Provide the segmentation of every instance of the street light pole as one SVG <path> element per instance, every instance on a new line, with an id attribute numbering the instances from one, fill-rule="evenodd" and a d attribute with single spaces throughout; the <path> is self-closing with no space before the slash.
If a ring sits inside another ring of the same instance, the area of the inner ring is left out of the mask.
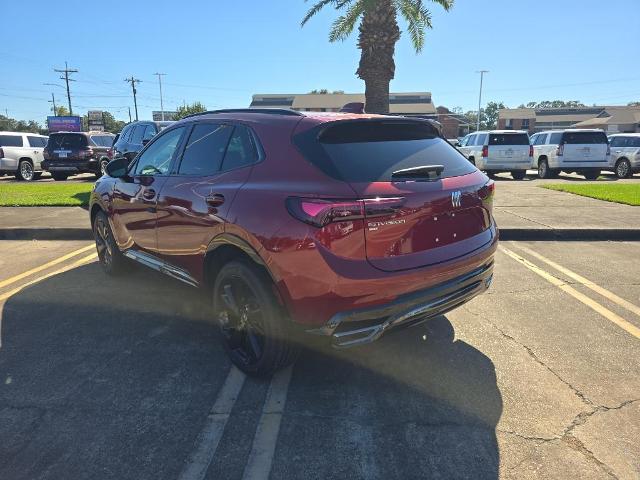
<path id="1" fill-rule="evenodd" d="M 161 120 L 164 121 L 165 119 L 164 114 L 163 101 L 162 86 L 161 77 L 167 74 L 163 73 L 154 73 L 154 75 L 158 76 L 159 84 L 160 95 L 161 113 Z"/>
<path id="2" fill-rule="evenodd" d="M 480 73 L 480 82 L 479 99 L 478 103 L 477 122 L 477 128 L 476 132 L 480 130 L 480 125 L 481 103 L 482 97 L 483 79 L 484 73 L 488 73 L 490 71 L 486 70 L 481 70 L 476 72 L 476 73 Z"/>

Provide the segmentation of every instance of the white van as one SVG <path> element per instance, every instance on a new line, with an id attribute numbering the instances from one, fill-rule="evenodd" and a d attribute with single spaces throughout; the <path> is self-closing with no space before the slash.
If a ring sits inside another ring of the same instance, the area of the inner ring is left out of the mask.
<path id="1" fill-rule="evenodd" d="M 567 130 L 545 131 L 534 134 L 531 139 L 534 153 L 532 164 L 532 168 L 537 168 L 539 178 L 553 178 L 561 172 L 569 173 L 574 172 L 582 175 L 589 180 L 595 180 L 600 174 L 602 170 L 611 170 L 609 142 L 605 133 L 602 129 L 565 129 Z"/>
<path id="2" fill-rule="evenodd" d="M 32 133 L 10 132 L 0 132 L 0 174 L 4 174 L 15 175 L 17 179 L 28 181 L 36 180 L 40 175 L 42 171 L 41 164 L 43 160 L 43 151 L 49 137 Z"/>
<path id="3" fill-rule="evenodd" d="M 521 180 L 525 178 L 527 169 L 530 168 L 532 151 L 527 132 L 522 130 L 493 130 L 475 132 L 464 137 L 458 147 L 459 151 L 472 163 L 479 169 L 490 175 L 501 172 L 510 172 L 514 179 Z"/>

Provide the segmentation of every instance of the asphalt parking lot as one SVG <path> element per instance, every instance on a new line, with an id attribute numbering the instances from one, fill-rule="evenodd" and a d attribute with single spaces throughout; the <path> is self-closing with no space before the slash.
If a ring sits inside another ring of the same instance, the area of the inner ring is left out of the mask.
<path id="1" fill-rule="evenodd" d="M 88 242 L 0 241 L 0 479 L 68 478 L 161 479 L 306 478 L 640 478 L 640 282 L 637 277 L 640 243 L 590 242 L 503 242 L 497 255 L 495 281 L 489 293 L 425 325 L 389 335 L 377 343 L 357 350 L 337 351 L 312 341 L 293 368 L 269 380 L 246 378 L 231 367 L 217 337 L 205 294 L 139 267 L 120 280 L 103 275 Z"/>

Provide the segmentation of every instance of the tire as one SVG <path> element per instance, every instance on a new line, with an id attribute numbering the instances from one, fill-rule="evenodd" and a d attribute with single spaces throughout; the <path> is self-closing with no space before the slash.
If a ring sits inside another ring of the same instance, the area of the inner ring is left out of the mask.
<path id="1" fill-rule="evenodd" d="M 51 173 L 52 176 L 55 181 L 62 181 L 67 180 L 67 179 L 69 175 L 65 173 Z"/>
<path id="2" fill-rule="evenodd" d="M 20 160 L 18 165 L 18 169 L 16 173 L 16 179 L 29 182 L 34 180 L 35 174 L 34 168 L 32 162 L 29 160 Z"/>
<path id="3" fill-rule="evenodd" d="M 622 179 L 630 177 L 632 174 L 630 162 L 625 158 L 618 160 L 615 166 L 615 173 L 617 178 Z"/>
<path id="4" fill-rule="evenodd" d="M 518 171 L 513 171 L 512 170 L 511 175 L 514 180 L 523 180 L 526 176 L 526 171 L 524 170 L 516 170 Z"/>
<path id="5" fill-rule="evenodd" d="M 96 215 L 92 226 L 98 255 L 98 260 L 103 270 L 108 274 L 114 276 L 121 274 L 126 271 L 127 263 L 126 259 L 121 253 L 116 243 L 105 212 L 100 211 Z"/>
<path id="6" fill-rule="evenodd" d="M 549 167 L 547 159 L 540 159 L 538 163 L 538 177 L 542 179 L 548 179 L 553 177 L 553 173 Z"/>
<path id="7" fill-rule="evenodd" d="M 596 180 L 600 175 L 600 170 L 595 170 L 593 171 L 588 171 L 583 173 L 583 177 L 584 176 L 586 180 Z"/>
<path id="8" fill-rule="evenodd" d="M 241 261 L 231 261 L 223 266 L 217 274 L 213 288 L 213 307 L 220 329 L 223 345 L 233 364 L 248 375 L 257 376 L 269 376 L 295 361 L 299 352 L 299 345 L 294 340 L 289 319 L 277 300 L 272 290 L 273 284 L 268 275 L 249 262 Z"/>

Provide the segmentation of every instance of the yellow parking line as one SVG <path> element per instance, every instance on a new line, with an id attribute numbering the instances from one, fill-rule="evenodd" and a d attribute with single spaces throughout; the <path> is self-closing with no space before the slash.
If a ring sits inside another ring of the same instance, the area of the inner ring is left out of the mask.
<path id="1" fill-rule="evenodd" d="M 67 265 L 59 269 L 41 276 L 35 278 L 31 280 L 26 283 L 19 286 L 10 291 L 0 295 L 0 301 L 4 301 L 13 295 L 19 292 L 26 287 L 41 281 L 45 279 L 59 274 L 83 265 L 97 258 L 97 253 L 93 253 L 69 265 Z"/>
<path id="2" fill-rule="evenodd" d="M 628 310 L 640 316 L 640 307 L 618 296 L 612 292 L 606 289 L 570 270 L 548 259 L 536 252 L 526 247 L 519 245 L 516 248 L 541 261 L 588 288 L 603 296 L 611 301 Z"/>
<path id="3" fill-rule="evenodd" d="M 627 321 L 615 313 L 568 285 L 564 282 L 516 253 L 500 245 L 501 251 L 543 278 L 566 293 L 570 295 L 590 308 L 595 311 L 608 320 L 640 340 L 640 328 Z"/>
<path id="4" fill-rule="evenodd" d="M 56 265 L 96 247 L 92 244 L 77 250 L 69 253 L 63 256 L 53 260 L 49 262 L 17 275 L 4 280 L 0 281 L 0 288 L 3 288 L 22 279 Z"/>

